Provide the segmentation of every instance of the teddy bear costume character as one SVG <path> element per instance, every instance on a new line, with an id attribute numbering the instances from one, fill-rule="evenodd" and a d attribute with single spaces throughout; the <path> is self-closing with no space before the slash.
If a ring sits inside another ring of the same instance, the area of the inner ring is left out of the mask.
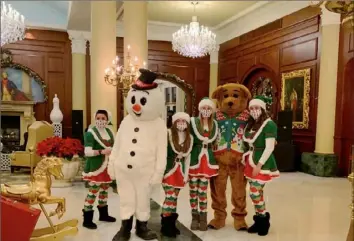
<path id="1" fill-rule="evenodd" d="M 145 240 L 156 239 L 158 235 L 147 227 L 147 222 L 150 217 L 150 196 L 152 184 L 161 184 L 166 166 L 167 152 L 167 129 L 164 120 L 160 118 L 164 107 L 164 97 L 162 92 L 154 81 L 157 77 L 156 74 L 145 69 L 140 69 L 141 74 L 135 83 L 129 91 L 125 103 L 128 114 L 123 120 L 116 135 L 115 141 L 111 155 L 108 170 L 109 175 L 117 180 L 120 198 L 120 213 L 122 221 L 121 227 L 118 233 L 114 236 L 113 241 L 126 241 L 130 239 L 133 220 L 134 215 L 136 218 L 136 235 Z"/>
<path id="2" fill-rule="evenodd" d="M 191 230 L 205 231 L 208 229 L 207 216 L 207 190 L 209 183 L 209 179 L 214 176 L 218 175 L 218 166 L 213 154 L 213 145 L 218 135 L 218 123 L 214 120 L 213 115 L 216 109 L 215 104 L 210 98 L 203 98 L 198 105 L 199 115 L 200 116 L 191 118 L 191 128 L 194 139 L 193 148 L 191 154 L 191 162 L 189 171 L 190 181 L 189 179 L 190 193 L 190 203 L 192 211 L 192 215 Z"/>
<path id="3" fill-rule="evenodd" d="M 251 97 L 249 90 L 244 86 L 240 84 L 228 83 L 217 88 L 212 94 L 212 98 L 217 100 L 218 110 L 215 116 L 219 129 L 219 135 L 217 139 L 217 146 L 214 152 L 215 157 L 219 166 L 219 175 L 210 179 L 212 203 L 212 207 L 214 210 L 214 218 L 209 222 L 209 227 L 213 229 L 219 229 L 225 226 L 225 222 L 227 214 L 226 209 L 227 204 L 226 195 L 227 180 L 230 178 L 232 189 L 232 204 L 234 208 L 231 214 L 234 219 L 234 228 L 237 230 L 247 230 L 247 225 L 245 221 L 245 216 L 247 215 L 246 206 L 246 188 L 247 182 L 244 176 L 244 166 L 242 163 L 242 155 L 244 150 L 242 137 L 249 118 L 249 113 L 247 110 L 248 101 Z"/>
<path id="4" fill-rule="evenodd" d="M 190 133 L 190 116 L 186 113 L 182 112 L 178 112 L 172 116 L 172 125 L 168 132 L 168 146 L 167 163 L 164 178 L 162 184 L 165 194 L 165 200 L 163 204 L 161 218 L 161 232 L 164 236 L 171 237 L 175 237 L 181 233 L 176 227 L 176 221 L 178 217 L 177 210 L 177 202 L 179 193 L 188 181 L 189 168 L 190 164 L 190 154 L 192 150 L 194 138 Z"/>

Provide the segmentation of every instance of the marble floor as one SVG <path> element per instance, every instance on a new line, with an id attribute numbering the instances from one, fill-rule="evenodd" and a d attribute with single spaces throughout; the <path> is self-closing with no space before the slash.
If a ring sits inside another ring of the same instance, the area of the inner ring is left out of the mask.
<path id="1" fill-rule="evenodd" d="M 271 227 L 269 235 L 265 237 L 235 231 L 232 226 L 232 219 L 228 216 L 226 228 L 216 231 L 212 230 L 205 232 L 192 232 L 188 229 L 191 219 L 188 194 L 188 187 L 181 191 L 178 207 L 178 212 L 180 216 L 178 225 L 183 234 L 177 239 L 183 241 L 196 241 L 200 240 L 207 241 L 277 241 L 345 241 L 349 229 L 350 211 L 349 207 L 351 190 L 350 183 L 344 178 L 324 178 L 316 177 L 302 173 L 283 173 L 281 177 L 266 186 L 265 191 L 267 208 L 271 215 Z M 79 232 L 75 237 L 67 237 L 64 241 L 110 241 L 120 227 L 120 222 L 108 224 L 97 221 L 98 229 L 93 231 L 81 228 L 82 216 L 81 211 L 86 192 L 83 183 L 79 182 L 68 188 L 52 188 L 52 195 L 66 197 L 67 212 L 61 221 L 76 218 L 80 221 Z M 119 217 L 119 196 L 110 189 L 109 208 L 111 216 Z M 150 227 L 155 230 L 159 230 L 159 220 L 160 209 L 157 204 L 152 209 L 152 217 L 150 223 Z M 152 197 L 158 204 L 162 203 L 164 197 L 163 190 L 157 185 L 153 190 Z M 249 214 L 247 218 L 248 223 L 252 224 L 253 209 L 249 198 L 248 205 Z M 47 221 L 42 215 L 37 224 L 37 228 L 47 226 Z M 209 202 L 209 220 L 213 213 Z M 131 241 L 141 240 L 133 234 Z M 230 204 L 227 211 L 231 213 L 232 206 Z M 96 211 L 94 220 L 98 220 L 98 216 Z M 165 238 L 159 238 L 159 240 L 174 240 Z M 53 218 L 54 223 L 58 222 L 57 218 Z M 48 209 L 54 209 L 54 206 L 49 206 Z M 227 200 L 231 200 L 229 192 Z M 1 178 L 6 180 L 6 175 Z"/>

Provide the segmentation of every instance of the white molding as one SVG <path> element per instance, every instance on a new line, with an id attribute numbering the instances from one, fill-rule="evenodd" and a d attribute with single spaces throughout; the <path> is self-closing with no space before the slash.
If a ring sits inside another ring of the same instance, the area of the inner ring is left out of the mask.
<path id="1" fill-rule="evenodd" d="M 248 14 L 252 12 L 261 7 L 262 7 L 270 2 L 271 1 L 260 1 L 255 4 L 245 9 L 233 16 L 228 19 L 227 19 L 214 27 L 214 29 L 218 30 L 242 17 L 243 16 Z"/>
<path id="2" fill-rule="evenodd" d="M 72 53 L 86 54 L 86 42 L 91 39 L 91 33 L 86 31 L 80 31 L 72 30 L 68 30 L 69 38 L 71 41 Z"/>
<path id="3" fill-rule="evenodd" d="M 219 43 L 225 42 L 241 35 L 263 26 L 276 20 L 283 18 L 283 17 L 306 7 L 308 7 L 308 1 L 268 1 L 270 2 L 257 10 L 259 11 L 253 11 L 241 17 L 235 21 L 219 29 L 216 33 L 217 36 L 219 36 Z"/>
<path id="4" fill-rule="evenodd" d="M 56 24 L 49 24 L 43 23 L 29 22 L 25 20 L 25 22 L 26 28 L 30 29 L 47 30 L 52 30 L 65 32 L 67 31 L 67 27 L 66 25 Z"/>
<path id="5" fill-rule="evenodd" d="M 341 23 L 341 15 L 336 13 L 331 12 L 328 10 L 326 8 L 323 3 L 321 6 L 322 13 L 321 14 L 321 24 L 322 26 L 331 25 L 340 25 Z"/>
<path id="6" fill-rule="evenodd" d="M 68 29 L 68 25 L 70 20 L 71 15 L 72 1 L 69 1 L 68 3 L 68 7 L 67 20 L 66 29 Z"/>

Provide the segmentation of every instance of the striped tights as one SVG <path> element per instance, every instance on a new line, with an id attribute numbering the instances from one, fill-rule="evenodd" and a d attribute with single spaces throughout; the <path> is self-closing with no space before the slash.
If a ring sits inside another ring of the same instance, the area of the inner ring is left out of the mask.
<path id="1" fill-rule="evenodd" d="M 89 192 L 85 200 L 84 209 L 85 211 L 89 211 L 93 210 L 93 206 L 97 196 L 98 194 L 98 206 L 101 207 L 105 206 L 107 205 L 108 193 L 107 191 L 110 186 L 110 184 L 108 183 L 102 183 L 102 184 L 90 182 L 89 185 Z"/>
<path id="2" fill-rule="evenodd" d="M 265 216 L 266 210 L 264 198 L 263 191 L 265 184 L 257 182 L 258 181 L 249 181 L 250 187 L 250 196 L 254 206 L 255 207 L 256 215 L 263 216 Z"/>
<path id="3" fill-rule="evenodd" d="M 190 189 L 190 204 L 192 209 L 192 213 L 206 213 L 207 211 L 207 192 L 208 184 L 209 180 L 207 178 L 203 177 L 190 177 L 189 185 Z"/>
<path id="4" fill-rule="evenodd" d="M 179 188 L 176 188 L 169 186 L 163 184 L 163 188 L 165 193 L 165 200 L 163 204 L 162 210 L 162 214 L 164 217 L 169 216 L 171 216 L 172 213 L 176 213 L 177 209 L 177 201 L 180 190 Z"/>

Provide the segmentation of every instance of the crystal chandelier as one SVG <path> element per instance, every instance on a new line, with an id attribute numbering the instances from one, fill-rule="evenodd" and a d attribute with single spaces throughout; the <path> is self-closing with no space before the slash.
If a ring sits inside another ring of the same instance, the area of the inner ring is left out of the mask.
<path id="1" fill-rule="evenodd" d="M 14 9 L 12 9 L 11 5 L 6 3 L 2 1 L 1 10 L 1 46 L 2 46 L 6 44 L 11 43 L 24 39 L 25 33 L 25 29 L 24 16 L 22 15 Z"/>
<path id="2" fill-rule="evenodd" d="M 328 11 L 336 13 L 344 15 L 343 16 L 342 24 L 343 24 L 350 21 L 353 27 L 354 25 L 354 17 L 353 19 L 354 11 L 354 1 L 350 0 L 345 0 L 347 1 L 310 1 L 310 5 L 314 7 L 318 7 L 322 5 L 328 10 Z"/>
<path id="3" fill-rule="evenodd" d="M 123 92 L 124 97 L 126 97 L 131 85 L 133 84 L 138 76 L 139 72 L 138 59 L 136 56 L 134 59 L 134 63 L 132 62 L 130 54 L 130 44 L 126 47 L 128 48 L 127 55 L 124 60 L 126 63 L 125 65 L 121 65 L 120 62 L 118 55 L 115 60 L 112 61 L 112 66 L 106 69 L 104 79 L 106 83 L 110 85 L 117 86 L 117 88 Z M 146 64 L 144 61 L 143 65 L 145 69 Z"/>
<path id="4" fill-rule="evenodd" d="M 188 25 L 182 26 L 178 31 L 173 34 L 172 39 L 172 45 L 173 50 L 183 56 L 188 57 L 194 58 L 206 56 L 206 55 L 212 53 L 210 52 L 218 51 L 218 46 L 216 42 L 216 35 L 212 32 L 205 26 L 200 26 L 196 16 L 192 16 L 192 22 Z M 192 2 L 194 9 L 198 2 Z"/>

